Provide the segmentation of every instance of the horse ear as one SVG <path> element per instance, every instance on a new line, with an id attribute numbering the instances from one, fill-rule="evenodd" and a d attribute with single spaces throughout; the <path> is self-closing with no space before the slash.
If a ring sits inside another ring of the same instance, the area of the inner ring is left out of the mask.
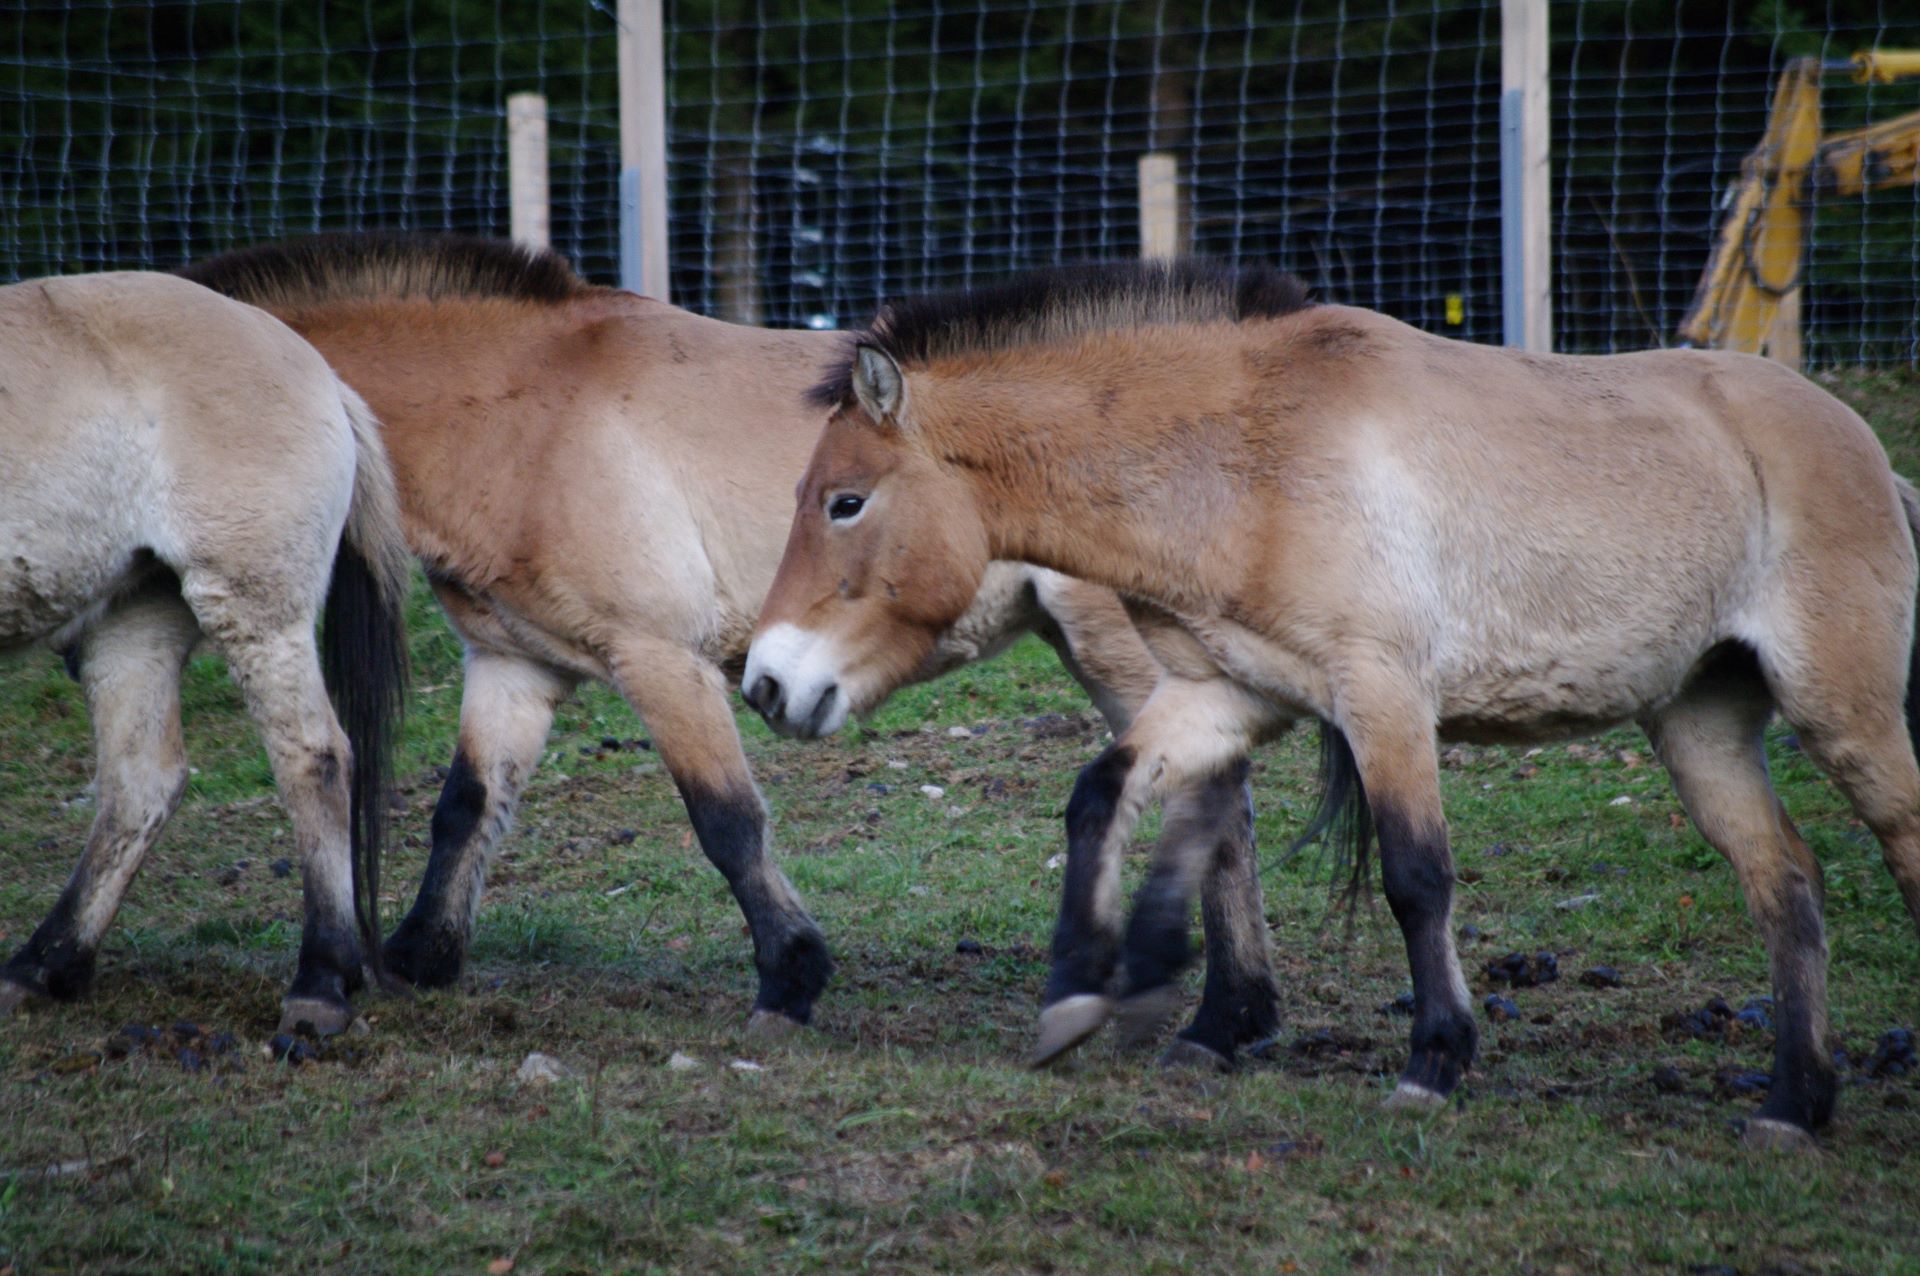
<path id="1" fill-rule="evenodd" d="M 857 351 L 852 383 L 856 399 L 876 423 L 902 428 L 906 394 L 905 382 L 900 368 L 890 355 L 874 347 L 862 345 Z"/>

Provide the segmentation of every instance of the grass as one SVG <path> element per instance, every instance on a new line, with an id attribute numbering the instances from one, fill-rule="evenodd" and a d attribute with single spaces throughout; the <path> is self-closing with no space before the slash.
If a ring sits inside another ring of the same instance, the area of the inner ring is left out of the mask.
<path id="1" fill-rule="evenodd" d="M 1851 1082 L 1822 1155 L 1793 1160 L 1746 1151 L 1732 1126 L 1756 1104 L 1723 1080 L 1770 1066 L 1767 1033 L 1694 1041 L 1661 1025 L 1719 995 L 1737 1006 L 1768 991 L 1764 957 L 1728 870 L 1682 820 L 1664 776 L 1632 733 L 1539 750 L 1451 749 L 1442 776 L 1461 879 L 1457 916 L 1470 978 L 1507 951 L 1557 953 L 1562 980 L 1514 993 L 1521 1018 L 1484 1027 L 1483 1056 L 1461 1105 L 1421 1122 L 1378 1110 L 1401 1059 L 1407 1022 L 1381 1009 L 1407 986 L 1399 938 L 1382 908 L 1348 935 L 1328 912 L 1324 866 L 1269 854 L 1264 880 L 1287 1013 L 1277 1046 L 1230 1079 L 1166 1073 L 1098 1042 L 1061 1075 L 1022 1071 L 1059 883 L 1060 815 L 1074 775 L 1104 733 L 1043 648 L 1026 642 L 997 662 L 905 694 L 868 725 L 815 747 L 778 741 L 741 719 L 787 869 L 833 940 L 841 968 L 808 1035 L 771 1048 L 740 1032 L 753 989 L 741 923 L 630 712 L 600 689 L 568 704 L 493 875 L 461 993 L 363 1002 L 367 1025 L 298 1068 L 262 1056 L 297 944 L 297 880 L 272 868 L 293 852 L 258 746 L 218 663 L 196 661 L 186 694 L 193 786 L 115 925 L 91 999 L 0 1024 L 0 1272 L 117 1271 L 1088 1270 L 1870 1272 L 1920 1270 L 1920 1088 L 1912 1076 Z M 35 652 L 0 669 L 0 945 L 18 945 L 50 905 L 89 820 L 85 711 L 53 657 Z M 1783 796 L 1827 868 L 1835 1032 L 1856 1058 L 1920 1009 L 1920 947 L 1870 838 L 1779 730 L 1770 744 Z M 423 597 L 414 621 L 417 695 L 402 755 L 405 805 L 388 871 L 390 921 L 422 870 L 427 819 L 457 718 L 458 652 Z M 1254 774 L 1262 845 L 1282 847 L 1311 804 L 1309 742 L 1295 739 L 1262 754 Z M 1904 471 L 1920 474 L 1920 380 L 1857 373 L 1832 384 L 1873 419 Z M 536 1050 L 568 1069 L 550 1085 L 515 1077 Z M 1618 968 L 1624 988 L 1588 989 L 1572 975 L 1597 962 Z"/>

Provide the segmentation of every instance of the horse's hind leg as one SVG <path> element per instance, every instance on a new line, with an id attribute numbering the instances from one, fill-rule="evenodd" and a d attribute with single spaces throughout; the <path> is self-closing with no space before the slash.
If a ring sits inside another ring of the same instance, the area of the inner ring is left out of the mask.
<path id="1" fill-rule="evenodd" d="M 1199 878 L 1207 949 L 1206 982 L 1199 1011 L 1162 1058 L 1164 1063 L 1231 1068 L 1238 1046 L 1271 1034 L 1278 1025 L 1278 995 L 1273 978 L 1254 850 L 1248 761 L 1243 758 L 1216 774 L 1167 794 L 1162 835 L 1129 917 L 1123 943 L 1126 992 L 1115 1013 L 1124 1037 L 1139 1040 L 1158 1031 L 1178 1003 L 1175 980 L 1190 959 L 1187 938 L 1194 878 Z"/>
<path id="2" fill-rule="evenodd" d="M 1681 696 L 1643 724 L 1681 799 L 1701 834 L 1731 861 L 1768 950 L 1778 1021 L 1773 1084 L 1749 1134 L 1759 1142 L 1798 1142 L 1829 1119 L 1836 1095 L 1835 1075 L 1827 1047 L 1826 946 L 1822 921 L 1823 890 L 1821 868 L 1786 816 L 1771 787 L 1761 736 L 1773 702 L 1757 670 L 1746 660 L 1730 659 L 1704 670 Z"/>
<path id="3" fill-rule="evenodd" d="M 1200 894 L 1206 949 L 1206 968 L 1201 1003 L 1192 1022 L 1180 1031 L 1164 1057 L 1165 1063 L 1231 1064 L 1239 1047 L 1271 1037 L 1280 1027 L 1279 994 L 1273 970 L 1256 853 L 1251 792 L 1243 774 L 1237 795 L 1229 795 L 1225 821 L 1216 826 L 1217 836 Z"/>
<path id="4" fill-rule="evenodd" d="M 654 744 L 679 790 L 704 853 L 726 879 L 746 919 L 753 943 L 760 984 L 750 1025 L 757 1032 L 779 1033 L 809 1021 L 813 1004 L 831 976 L 832 964 L 823 935 L 768 852 L 765 809 L 742 751 L 724 680 L 716 667 L 676 644 L 656 641 L 629 645 L 616 654 L 613 666 L 617 686 L 649 728 Z"/>
<path id="5" fill-rule="evenodd" d="M 348 996 L 364 982 L 353 891 L 348 828 L 351 751 L 330 705 L 320 669 L 314 629 L 318 603 L 299 588 L 276 589 L 264 574 L 241 582 L 190 569 L 183 581 L 183 593 L 203 629 L 219 648 L 261 734 L 302 863 L 304 910 L 303 938 L 294 979 L 283 1002 L 282 1030 L 331 1034 L 345 1029 L 353 1016 Z"/>
<path id="6" fill-rule="evenodd" d="M 431 820 L 432 845 L 427 868 L 413 908 L 383 944 L 387 969 L 419 987 L 433 988 L 451 986 L 461 973 L 491 853 L 510 825 L 517 800 L 538 763 L 557 707 L 574 688 L 575 679 L 531 660 L 470 648 L 466 658 L 458 745 Z"/>
<path id="7" fill-rule="evenodd" d="M 1271 710 L 1224 679 L 1169 678 L 1164 679 L 1119 740 L 1080 772 L 1067 808 L 1067 861 L 1038 1038 L 1029 1060 L 1033 1066 L 1049 1065 L 1096 1032 L 1116 1009 L 1108 990 L 1121 953 L 1120 861 L 1127 841 L 1148 801 L 1164 791 L 1183 794 L 1169 803 L 1168 825 L 1124 936 L 1128 967 L 1129 1019 L 1151 1020 L 1165 1005 L 1156 994 L 1187 960 L 1187 920 L 1194 884 L 1205 874 L 1238 811 L 1232 797 L 1243 781 L 1246 749 Z M 1204 792 L 1213 796 L 1189 804 L 1188 799 Z"/>
<path id="8" fill-rule="evenodd" d="M 131 881 L 184 791 L 188 772 L 181 734 L 178 691 L 181 668 L 200 634 L 192 615 L 170 591 L 147 593 L 118 606 L 90 627 L 80 641 L 77 664 L 92 718 L 96 747 L 96 812 L 81 859 L 50 914 L 0 972 L 0 1014 L 32 994 L 66 1000 L 84 993 L 92 978 L 97 949 Z"/>
<path id="9" fill-rule="evenodd" d="M 1254 843 L 1251 794 L 1243 778 L 1237 794 L 1217 791 L 1210 781 L 1168 794 L 1159 863 L 1169 860 L 1168 839 L 1202 836 L 1212 841 L 1201 886 L 1207 973 L 1201 1003 L 1194 1019 L 1167 1051 L 1164 1063 L 1228 1066 L 1238 1046 L 1267 1037 L 1279 1026 L 1278 993 L 1273 978 Z M 1123 734 L 1157 685 L 1162 669 L 1116 597 L 1108 590 L 1045 571 L 1036 573 L 1036 591 L 1045 617 L 1036 630 L 1055 650 L 1070 673 L 1089 694 L 1118 737 Z M 1140 1003 L 1139 1031 L 1153 1024 L 1152 1006 Z M 1209 811 L 1215 816 L 1205 831 L 1195 827 L 1195 817 Z M 1184 949 L 1185 910 L 1177 920 Z"/>

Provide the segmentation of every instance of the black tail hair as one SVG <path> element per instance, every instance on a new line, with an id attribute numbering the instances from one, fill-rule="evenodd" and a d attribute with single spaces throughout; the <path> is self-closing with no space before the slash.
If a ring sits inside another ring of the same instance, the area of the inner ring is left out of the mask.
<path id="1" fill-rule="evenodd" d="M 1904 708 L 1910 736 L 1916 755 L 1920 757 L 1920 633 L 1916 633 L 1914 646 L 1910 652 L 1909 677 Z M 1920 550 L 1920 494 L 1911 483 L 1896 474 L 1895 479 L 1896 491 L 1916 550 Z"/>
<path id="2" fill-rule="evenodd" d="M 1315 842 L 1324 840 L 1333 852 L 1332 881 L 1347 880 L 1341 892 L 1350 924 L 1360 902 L 1370 899 L 1375 828 L 1373 816 L 1353 751 L 1344 733 L 1337 727 L 1322 720 L 1319 729 L 1319 800 L 1306 828 L 1284 853 L 1289 859 Z"/>
<path id="3" fill-rule="evenodd" d="M 345 534 L 338 545 L 330 588 L 324 604 L 320 649 L 323 674 L 353 754 L 349 822 L 354 904 L 365 960 L 383 988 L 390 985 L 382 957 L 378 894 L 394 756 L 408 679 L 408 662 L 402 598 L 384 591 L 365 557 Z"/>

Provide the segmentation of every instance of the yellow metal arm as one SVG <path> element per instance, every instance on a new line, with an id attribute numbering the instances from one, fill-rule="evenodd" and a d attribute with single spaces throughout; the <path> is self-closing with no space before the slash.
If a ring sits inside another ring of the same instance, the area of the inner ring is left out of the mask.
<path id="1" fill-rule="evenodd" d="M 1677 333 L 1685 344 L 1759 352 L 1777 344 L 1797 344 L 1797 331 L 1776 343 L 1783 303 L 1796 307 L 1806 236 L 1807 201 L 1815 186 L 1821 194 L 1850 195 L 1920 182 L 1920 111 L 1862 129 L 1821 138 L 1818 93 L 1822 72 L 1846 73 L 1858 83 L 1885 83 L 1920 75 L 1920 51 L 1870 50 L 1833 64 L 1806 57 L 1789 62 L 1778 82 L 1765 137 L 1742 164 L 1740 181 L 1729 193 L 1720 230 L 1692 304 Z"/>

